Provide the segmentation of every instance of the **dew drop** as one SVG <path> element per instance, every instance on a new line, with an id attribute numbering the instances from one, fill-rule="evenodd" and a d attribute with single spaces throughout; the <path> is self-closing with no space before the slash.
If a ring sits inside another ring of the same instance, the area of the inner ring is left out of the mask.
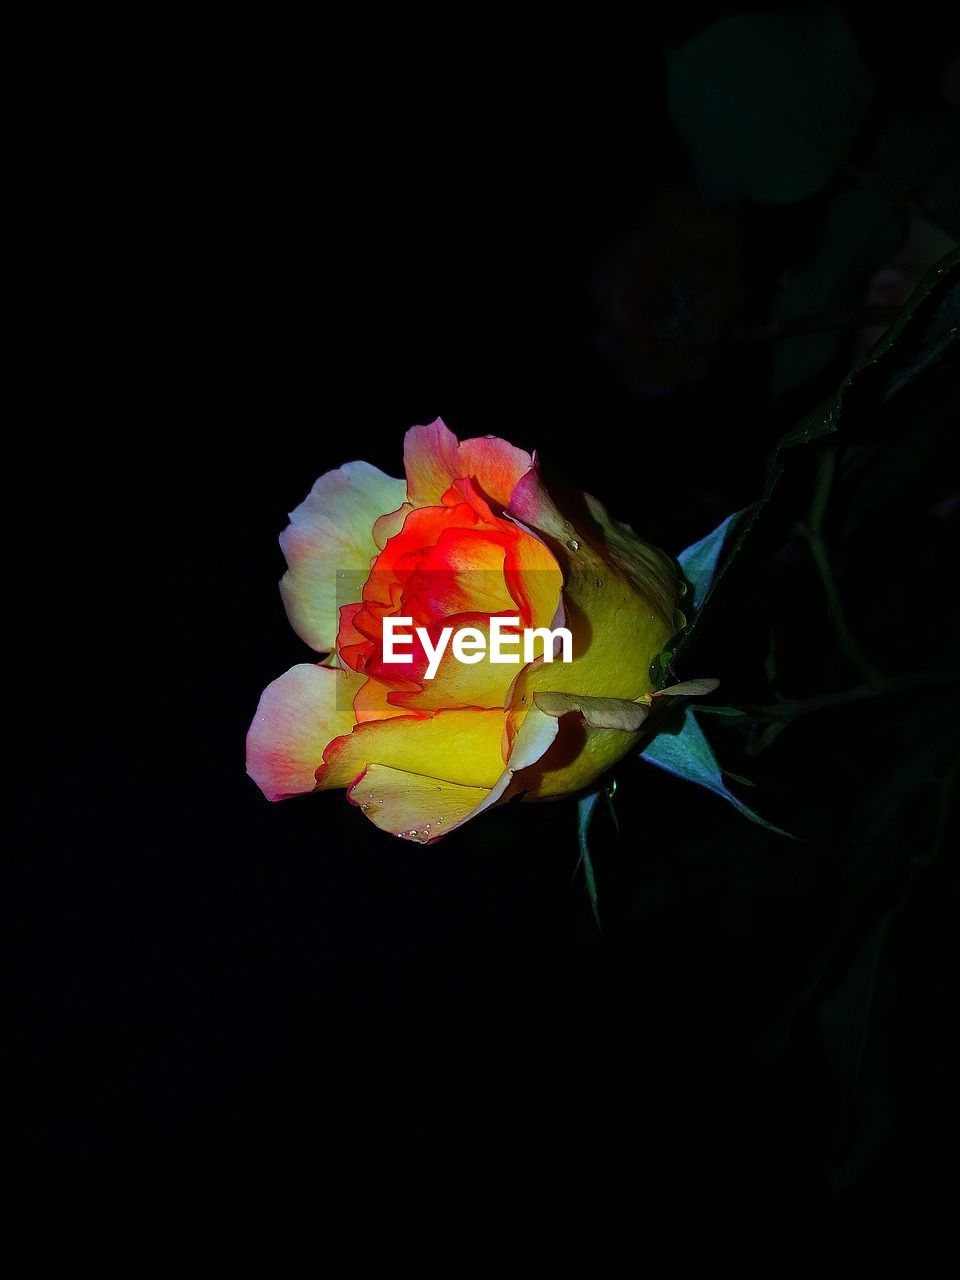
<path id="1" fill-rule="evenodd" d="M 360 807 L 363 812 L 369 811 L 369 807 L 370 807 L 368 803 L 363 803 Z"/>
<path id="2" fill-rule="evenodd" d="M 602 579 L 598 577 L 595 580 L 595 587 L 599 589 L 602 585 Z"/>
<path id="3" fill-rule="evenodd" d="M 415 838 L 418 834 L 417 830 L 412 830 L 408 833 L 411 838 Z"/>
<path id="4" fill-rule="evenodd" d="M 580 546 L 580 542 L 575 539 L 571 539 L 567 541 L 566 545 L 571 551 L 575 551 L 579 550 Z"/>
<path id="5" fill-rule="evenodd" d="M 443 820 L 442 818 L 438 818 L 435 825 L 442 825 Z"/>

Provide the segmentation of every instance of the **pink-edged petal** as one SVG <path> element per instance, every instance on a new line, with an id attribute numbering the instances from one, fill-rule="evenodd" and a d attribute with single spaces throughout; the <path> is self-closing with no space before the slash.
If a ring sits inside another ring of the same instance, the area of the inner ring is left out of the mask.
<path id="1" fill-rule="evenodd" d="M 461 443 L 459 464 L 464 476 L 475 477 L 482 491 L 503 508 L 508 504 L 513 489 L 521 477 L 534 466 L 534 459 L 530 454 L 500 438 L 490 435 L 466 439 Z"/>
<path id="2" fill-rule="evenodd" d="M 407 479 L 407 497 L 417 507 L 439 505 L 451 484 L 457 480 L 472 477 L 486 496 L 502 506 L 507 505 L 516 482 L 534 465 L 531 455 L 501 439 L 491 436 L 472 438 L 461 442 L 438 417 L 433 423 L 411 428 L 406 434 L 404 444 L 404 462 Z"/>
<path id="3" fill-rule="evenodd" d="M 572 523 L 563 516 L 550 496 L 537 468 L 533 468 L 518 479 L 509 499 L 507 513 L 530 528 L 560 542 L 579 541 L 577 532 Z"/>
<path id="4" fill-rule="evenodd" d="M 349 602 L 338 598 L 338 573 L 349 595 L 356 600 L 378 549 L 373 534 L 375 524 L 384 514 L 396 512 L 404 502 L 405 482 L 391 478 L 363 461 L 349 463 L 318 478 L 307 498 L 290 514 L 290 523 L 279 539 L 289 567 L 279 586 L 291 625 L 300 637 L 319 652 L 332 649 L 336 642 L 338 619 L 337 605 Z"/>
<path id="5" fill-rule="evenodd" d="M 459 445 L 456 437 L 440 418 L 429 424 L 414 426 L 406 432 L 404 440 L 404 466 L 406 474 L 408 500 L 416 507 L 440 505 L 443 495 L 454 480 L 460 478 L 458 463 Z"/>
<path id="6" fill-rule="evenodd" d="M 301 664 L 292 668 L 265 688 L 247 735 L 246 746 L 247 771 L 270 801 L 315 790 L 315 770 L 322 763 L 324 750 L 332 740 L 350 732 L 354 722 L 352 702 L 361 679 L 348 670 L 309 664 Z"/>
<path id="7" fill-rule="evenodd" d="M 493 511 L 489 503 L 472 478 L 466 477 L 455 481 L 442 496 L 441 505 L 448 507 L 455 507 L 465 502 L 480 520 L 482 526 L 508 534 L 512 526 Z"/>

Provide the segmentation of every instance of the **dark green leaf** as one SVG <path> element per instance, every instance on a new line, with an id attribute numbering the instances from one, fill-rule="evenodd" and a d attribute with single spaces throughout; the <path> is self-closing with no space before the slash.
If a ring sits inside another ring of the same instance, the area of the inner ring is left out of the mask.
<path id="1" fill-rule="evenodd" d="M 955 250 L 939 262 L 923 279 L 892 326 L 871 351 L 844 379 L 835 395 L 808 415 L 781 440 L 780 449 L 812 442 L 837 431 L 848 397 L 853 394 L 868 396 L 875 405 L 886 401 L 942 360 L 949 350 L 958 351 L 960 330 L 960 250 Z"/>
<path id="2" fill-rule="evenodd" d="M 731 201 L 746 198 L 773 204 L 800 200 L 818 191 L 834 175 L 859 133 L 871 100 L 871 82 L 845 18 L 832 6 L 810 5 L 769 13 L 738 14 L 714 23 L 670 55 L 668 69 L 670 110 L 673 122 L 691 149 L 703 192 L 708 198 Z"/>
<path id="3" fill-rule="evenodd" d="M 836 355 L 845 333 L 838 321 L 862 299 L 867 276 L 898 251 L 904 232 L 904 213 L 897 201 L 878 191 L 860 187 L 846 190 L 833 200 L 828 210 L 819 247 L 812 259 L 789 280 L 774 302 L 771 318 L 789 328 L 807 321 L 811 330 L 781 339 L 774 347 L 772 377 L 773 392 L 779 396 L 815 376 Z"/>
<path id="4" fill-rule="evenodd" d="M 841 527 L 842 536 L 849 537 L 865 516 L 889 501 L 899 492 L 918 478 L 941 441 L 940 423 L 927 421 L 921 418 L 906 437 L 884 446 L 878 446 L 868 466 L 861 465 L 861 478 L 854 476 Z"/>
<path id="5" fill-rule="evenodd" d="M 886 334 L 842 382 L 836 394 L 805 418 L 782 438 L 768 459 L 762 493 L 754 504 L 742 512 L 724 558 L 715 566 L 711 591 L 732 563 L 773 494 L 783 468 L 783 450 L 816 441 L 838 430 L 848 396 L 861 394 L 868 404 L 880 404 L 960 348 L 960 249 L 949 254 L 926 275 Z M 688 639 L 692 628 L 686 628 L 671 648 L 674 659 Z"/>

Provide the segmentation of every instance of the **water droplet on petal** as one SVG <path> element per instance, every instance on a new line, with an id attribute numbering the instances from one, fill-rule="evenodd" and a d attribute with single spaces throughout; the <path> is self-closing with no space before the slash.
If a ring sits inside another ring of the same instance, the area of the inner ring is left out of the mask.
<path id="1" fill-rule="evenodd" d="M 418 834 L 417 830 L 412 830 L 408 833 L 411 838 L 415 838 Z"/>
<path id="2" fill-rule="evenodd" d="M 363 803 L 360 807 L 363 812 L 369 811 L 369 807 L 370 807 L 368 803 Z"/>
<path id="3" fill-rule="evenodd" d="M 595 587 L 598 589 L 602 587 L 602 579 L 598 577 L 595 580 Z"/>
<path id="4" fill-rule="evenodd" d="M 580 549 L 580 544 L 578 540 L 574 539 L 569 539 L 566 544 L 568 548 L 572 551 L 576 551 Z"/>
<path id="5" fill-rule="evenodd" d="M 440 818 L 439 817 L 436 821 L 436 825 L 441 825 L 444 819 Z"/>

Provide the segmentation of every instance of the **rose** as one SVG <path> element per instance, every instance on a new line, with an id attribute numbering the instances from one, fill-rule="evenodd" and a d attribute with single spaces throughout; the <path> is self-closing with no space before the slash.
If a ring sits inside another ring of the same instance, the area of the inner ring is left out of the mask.
<path id="1" fill-rule="evenodd" d="M 270 800 L 337 786 L 381 829 L 422 842 L 435 840 L 485 809 L 518 794 L 529 800 L 552 799 L 585 789 L 634 745 L 657 692 L 650 666 L 684 621 L 677 609 L 679 578 L 673 561 L 612 518 L 589 494 L 558 502 L 547 492 L 535 457 L 494 436 L 459 441 L 440 420 L 408 430 L 404 444 L 405 484 L 360 461 L 321 476 L 280 537 L 288 568 L 280 587 L 287 614 L 297 633 L 325 659 L 296 666 L 265 689 L 247 738 L 247 770 Z M 571 663 L 550 662 L 543 653 L 519 667 L 484 661 L 466 666 L 446 650 L 433 679 L 427 680 L 425 648 L 414 641 L 408 664 L 385 661 L 383 618 L 407 616 L 434 638 L 444 626 L 473 626 L 486 636 L 493 617 L 517 617 L 523 627 L 569 627 L 573 638 Z"/>

